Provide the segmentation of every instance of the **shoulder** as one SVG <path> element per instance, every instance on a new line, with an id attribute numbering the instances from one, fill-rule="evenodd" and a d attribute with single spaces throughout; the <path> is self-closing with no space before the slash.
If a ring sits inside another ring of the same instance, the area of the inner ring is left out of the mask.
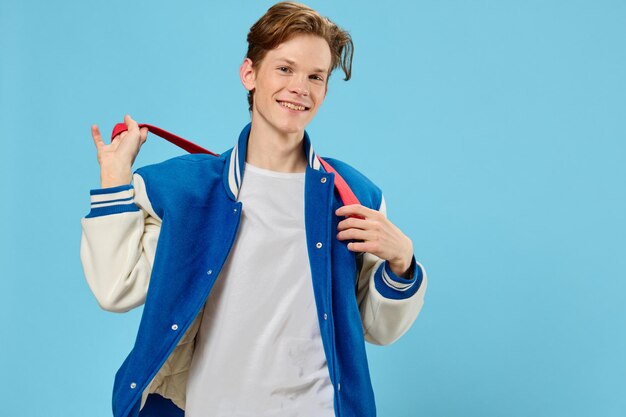
<path id="1" fill-rule="evenodd" d="M 215 156 L 208 154 L 185 154 L 157 163 L 148 165 L 138 168 L 135 172 L 142 176 L 145 181 L 171 183 L 188 182 L 200 177 L 215 174 L 221 174 L 225 159 L 225 153 L 219 156 Z"/>
<path id="2" fill-rule="evenodd" d="M 158 163 L 148 165 L 141 167 L 136 170 L 138 173 L 153 174 L 158 174 L 165 171 L 176 173 L 181 170 L 192 170 L 218 168 L 224 164 L 224 154 L 217 157 L 209 154 L 186 154 L 180 156 L 174 157 Z"/>
<path id="3" fill-rule="evenodd" d="M 346 182 L 355 194 L 363 206 L 375 209 L 380 209 L 382 198 L 382 190 L 371 180 L 364 174 L 349 164 L 339 159 L 328 157 L 323 157 L 324 160 L 333 167 Z"/>
<path id="4" fill-rule="evenodd" d="M 167 207 L 174 206 L 183 202 L 190 203 L 195 202 L 202 205 L 201 200 L 210 194 L 217 186 L 221 186 L 223 169 L 230 150 L 219 156 L 215 156 L 207 154 L 187 154 L 169 159 L 161 162 L 141 167 L 134 171 L 139 175 L 145 184 L 145 189 L 149 199 L 157 212 L 161 211 L 160 217 Z"/>

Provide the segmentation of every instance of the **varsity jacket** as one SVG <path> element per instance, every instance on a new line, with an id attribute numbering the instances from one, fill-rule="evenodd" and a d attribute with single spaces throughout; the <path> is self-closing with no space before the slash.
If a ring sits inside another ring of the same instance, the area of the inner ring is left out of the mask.
<path id="1" fill-rule="evenodd" d="M 149 394 L 158 394 L 172 401 L 180 410 L 184 410 L 187 378 L 205 302 L 227 258 L 236 238 L 243 207 L 237 198 L 244 176 L 247 143 L 251 125 L 247 124 L 241 132 L 236 145 L 218 157 L 204 154 L 189 154 L 137 169 L 130 185 L 91 190 L 91 212 L 82 219 L 81 258 L 86 279 L 101 308 L 115 312 L 124 312 L 145 304 L 134 346 L 116 374 L 113 392 L 113 413 L 115 417 L 146 416 L 144 405 Z M 334 212 L 343 204 L 334 189 L 335 174 L 325 171 L 312 148 L 309 136 L 305 131 L 303 143 L 308 162 L 305 175 L 305 230 L 316 309 L 330 377 L 334 390 L 335 415 L 342 417 L 367 417 L 376 415 L 374 397 L 366 358 L 365 341 L 380 345 L 392 343 L 407 331 L 421 310 L 427 282 L 423 268 L 413 257 L 410 277 L 405 279 L 394 274 L 388 262 L 368 253 L 356 254 L 348 250 L 346 242 L 336 239 L 338 219 Z M 344 178 L 363 206 L 386 212 L 382 191 L 357 170 L 336 159 L 324 158 Z"/>

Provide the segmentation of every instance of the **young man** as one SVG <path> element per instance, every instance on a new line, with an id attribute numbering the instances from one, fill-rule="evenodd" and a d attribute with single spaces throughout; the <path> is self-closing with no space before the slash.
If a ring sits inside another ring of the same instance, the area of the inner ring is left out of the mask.
<path id="1" fill-rule="evenodd" d="M 235 146 L 218 157 L 207 155 L 186 155 L 130 172 L 132 164 L 148 133 L 127 115 L 124 120 L 129 129 L 106 146 L 96 126 L 91 127 L 101 169 L 101 189 L 91 190 L 92 210 L 82 221 L 81 258 L 88 283 L 103 310 L 123 312 L 146 303 L 134 347 L 116 374 L 112 410 L 117 417 L 181 415 L 192 416 L 375 416 L 375 406 L 363 341 L 389 345 L 407 330 L 420 312 L 426 287 L 426 274 L 414 258 L 411 240 L 385 217 L 385 203 L 380 189 L 353 168 L 339 160 L 324 158 L 352 188 L 361 204 L 343 206 L 334 188 L 336 175 L 324 169 L 305 130 L 326 97 L 329 76 L 340 63 L 349 80 L 353 45 L 349 35 L 313 10 L 297 3 L 278 3 L 250 29 L 248 54 L 240 69 L 241 82 L 248 91 L 252 122 L 244 127 Z"/>

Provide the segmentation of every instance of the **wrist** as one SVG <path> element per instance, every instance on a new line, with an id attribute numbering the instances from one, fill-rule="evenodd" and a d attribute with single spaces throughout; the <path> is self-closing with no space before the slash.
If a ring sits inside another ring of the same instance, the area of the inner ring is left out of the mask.
<path id="1" fill-rule="evenodd" d="M 389 261 L 389 266 L 392 272 L 399 277 L 404 278 L 410 278 L 413 271 L 411 271 L 413 255 L 412 254 L 407 258 L 400 258 L 396 260 Z"/>
<path id="2" fill-rule="evenodd" d="M 128 173 L 117 175 L 104 175 L 106 174 L 101 175 L 101 188 L 107 188 L 130 184 L 131 182 L 132 176 L 129 171 Z"/>

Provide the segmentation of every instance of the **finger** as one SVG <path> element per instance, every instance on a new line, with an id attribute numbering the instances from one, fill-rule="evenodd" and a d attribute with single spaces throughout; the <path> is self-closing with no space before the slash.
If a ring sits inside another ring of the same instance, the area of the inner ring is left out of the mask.
<path id="1" fill-rule="evenodd" d="M 118 146 L 120 141 L 126 136 L 127 132 L 125 131 L 120 134 L 116 135 L 111 141 L 111 144 L 117 146 Z M 116 149 L 118 148 L 113 148 Z"/>
<path id="2" fill-rule="evenodd" d="M 98 149 L 103 146 L 104 146 L 104 143 L 100 132 L 98 126 L 95 124 L 91 126 L 91 130 L 92 138 L 97 149 Z"/>
<path id="3" fill-rule="evenodd" d="M 140 133 L 141 143 L 143 144 L 147 139 L 148 132 L 148 128 L 147 127 L 143 127 L 141 128 L 140 129 Z"/>
<path id="4" fill-rule="evenodd" d="M 350 251 L 355 252 L 365 252 L 372 253 L 377 255 L 377 247 L 370 242 L 348 242 L 347 247 Z"/>
<path id="5" fill-rule="evenodd" d="M 380 213 L 378 211 L 370 209 L 362 205 L 358 204 L 349 205 L 343 206 L 336 210 L 335 214 L 338 216 L 348 216 L 355 215 L 360 216 L 366 219 L 376 215 L 376 213 Z"/>
<path id="6" fill-rule="evenodd" d="M 138 130 L 138 125 L 136 121 L 132 119 L 130 115 L 126 114 L 124 118 L 124 121 L 127 126 L 129 131 L 132 130 Z"/>
<path id="7" fill-rule="evenodd" d="M 348 218 L 343 220 L 338 223 L 337 229 L 341 231 L 341 230 L 345 230 L 351 228 L 362 229 L 364 230 L 368 228 L 368 223 L 365 219 L 353 217 Z"/>
<path id="8" fill-rule="evenodd" d="M 370 231 L 358 229 L 349 229 L 338 232 L 337 239 L 342 240 L 355 240 L 368 241 L 373 239 L 374 235 Z"/>
<path id="9" fill-rule="evenodd" d="M 112 144 L 113 142 L 121 139 L 125 136 L 127 132 L 126 131 L 122 131 L 124 132 L 119 133 L 112 138 L 111 140 Z"/>

